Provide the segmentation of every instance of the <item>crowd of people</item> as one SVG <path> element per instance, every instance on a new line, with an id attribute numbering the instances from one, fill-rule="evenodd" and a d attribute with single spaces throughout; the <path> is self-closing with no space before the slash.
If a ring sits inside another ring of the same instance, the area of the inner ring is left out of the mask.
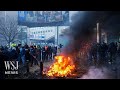
<path id="1" fill-rule="evenodd" d="M 2 45 L 0 48 L 0 58 L 3 59 L 3 57 L 5 61 L 11 60 L 15 60 L 19 61 L 20 64 L 25 65 L 27 60 L 28 62 L 29 60 L 30 66 L 37 65 L 40 61 L 44 61 L 42 62 L 53 60 L 54 56 L 58 55 L 56 54 L 60 52 L 61 52 L 62 45 L 60 44 L 59 46 L 55 46 L 45 45 L 46 46 L 34 45 L 28 46 L 27 44 L 23 46 L 20 44 L 16 45 L 18 46 L 14 46 L 10 48 L 9 48 L 6 46 L 3 47 Z M 103 63 L 105 62 L 110 63 L 108 62 L 113 63 L 116 59 L 116 55 L 120 55 L 120 43 L 118 43 L 112 42 L 108 44 L 103 42 L 102 44 L 94 43 L 93 43 L 91 48 L 89 52 L 88 59 L 90 61 L 94 61 L 96 63 L 98 62 Z"/>
<path id="2" fill-rule="evenodd" d="M 89 60 L 94 62 L 94 64 L 103 64 L 108 63 L 113 64 L 115 62 L 116 58 L 116 57 L 120 55 L 120 41 L 119 43 L 115 42 L 112 42 L 108 44 L 104 42 L 100 44 L 99 43 L 95 43 L 93 44 L 89 53 Z"/>
<path id="3" fill-rule="evenodd" d="M 26 45 L 23 46 L 20 44 L 16 45 L 11 45 L 13 46 L 9 48 L 6 46 L 0 46 L 0 76 L 1 74 L 0 78 L 3 78 L 5 72 L 1 72 L 6 70 L 5 69 L 4 61 L 17 61 L 19 62 L 19 66 L 27 67 L 29 65 L 31 67 L 35 65 L 39 65 L 40 61 L 44 62 L 51 61 L 55 58 L 54 57 L 58 54 L 58 50 L 59 52 L 61 47 L 62 49 L 62 45 L 61 44 L 57 46 L 58 45 L 47 45 L 43 46 L 37 45 L 30 45 L 30 46 L 26 44 Z"/>
<path id="4" fill-rule="evenodd" d="M 61 52 L 61 49 L 63 45 L 60 44 L 59 46 L 55 46 L 54 44 L 54 46 L 46 45 L 45 46 L 35 45 L 28 46 L 27 44 L 23 46 L 20 44 L 16 45 L 18 46 L 14 46 L 10 48 L 9 48 L 6 46 L 3 47 L 2 45 L 0 48 L 0 67 L 1 71 L 4 71 L 5 67 L 4 64 L 3 66 L 4 61 L 10 61 L 14 60 L 15 62 L 15 60 L 19 62 L 19 66 L 20 65 L 26 66 L 26 63 L 29 62 L 30 67 L 34 66 L 35 65 L 39 65 L 40 60 L 41 61 L 45 62 L 48 61 L 52 61 L 54 58 L 58 53 L 59 52 Z M 111 64 L 115 62 L 117 56 L 120 56 L 120 42 L 116 43 L 117 42 L 112 42 L 108 44 L 104 42 L 103 43 L 99 44 L 101 43 L 93 43 L 88 54 L 88 60 L 96 65 L 96 64 L 100 64 L 102 65 L 108 63 L 106 64 L 110 63 Z M 1 75 L 2 72 L 0 72 Z"/>
<path id="5" fill-rule="evenodd" d="M 30 62 L 31 66 L 33 66 L 33 64 L 38 65 L 39 61 L 43 60 L 42 61 L 44 62 L 45 61 L 53 60 L 54 56 L 58 55 L 57 54 L 57 51 L 58 47 L 56 46 L 50 46 L 46 45 L 42 47 L 39 45 L 35 46 L 37 45 L 30 45 L 32 46 L 25 45 L 23 46 L 19 44 L 20 45 L 11 48 L 3 47 L 1 47 L 1 51 L 4 56 L 5 54 L 6 60 L 6 61 L 9 60 L 15 60 L 19 61 L 19 63 L 23 64 L 24 66 L 27 60 Z"/>

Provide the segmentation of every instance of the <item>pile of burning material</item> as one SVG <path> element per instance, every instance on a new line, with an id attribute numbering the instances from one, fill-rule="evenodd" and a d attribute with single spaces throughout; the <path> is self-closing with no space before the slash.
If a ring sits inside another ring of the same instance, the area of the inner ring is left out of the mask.
<path id="1" fill-rule="evenodd" d="M 85 71 L 83 70 L 79 70 L 80 71 L 78 75 L 78 70 L 78 69 L 71 58 L 66 56 L 56 56 L 55 59 L 55 61 L 45 73 L 48 78 L 54 79 L 58 78 L 57 79 L 61 78 L 59 79 L 63 78 L 65 79 L 69 78 L 67 79 L 72 78 L 76 78 L 83 75 L 84 72 L 85 74 Z"/>

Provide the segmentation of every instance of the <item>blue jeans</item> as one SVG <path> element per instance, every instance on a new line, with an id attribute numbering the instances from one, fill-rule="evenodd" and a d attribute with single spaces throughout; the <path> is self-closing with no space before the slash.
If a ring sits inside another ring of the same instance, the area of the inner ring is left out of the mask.
<path id="1" fill-rule="evenodd" d="M 21 55 L 19 53 L 18 58 L 18 62 L 22 61 L 21 60 Z"/>
<path id="2" fill-rule="evenodd" d="M 25 65 L 25 55 L 22 55 L 21 57 L 23 65 Z"/>

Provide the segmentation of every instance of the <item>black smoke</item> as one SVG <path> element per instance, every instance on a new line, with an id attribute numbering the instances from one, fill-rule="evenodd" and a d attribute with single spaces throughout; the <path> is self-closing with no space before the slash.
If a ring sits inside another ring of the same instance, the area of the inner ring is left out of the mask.
<path id="1" fill-rule="evenodd" d="M 99 22 L 101 27 L 100 29 L 103 28 L 107 29 L 105 30 L 105 31 L 109 30 L 106 28 L 109 28 L 110 31 L 110 27 L 113 31 L 111 32 L 115 32 L 115 27 L 116 23 L 114 26 L 113 23 L 114 25 L 113 21 L 112 23 L 113 19 L 112 17 L 116 14 L 117 14 L 119 13 L 115 13 L 110 11 L 86 11 L 82 13 L 80 12 L 79 12 L 72 17 L 72 22 L 70 26 L 70 29 L 68 30 L 67 35 L 68 35 L 70 39 L 69 43 L 66 47 L 64 51 L 65 54 L 72 56 L 74 56 L 75 55 L 76 57 L 79 52 L 84 52 L 84 50 L 81 50 L 83 46 L 84 47 L 87 43 L 91 44 L 89 43 L 91 40 L 91 43 L 95 43 L 93 42 L 92 42 L 94 34 L 96 34 L 96 31 L 94 29 L 96 26 L 97 22 Z M 82 62 L 80 62 L 85 60 L 82 60 L 84 59 L 80 60 L 79 59 L 80 63 L 85 64 Z M 101 73 L 101 76 L 104 76 L 104 72 Z M 115 22 L 119 21 L 116 18 Z M 86 72 L 89 72 L 89 70 L 88 66 L 87 69 L 88 71 Z M 100 71 L 100 70 L 97 70 L 98 71 L 102 72 Z M 119 26 L 120 24 L 117 24 Z M 76 60 L 74 59 L 73 59 L 74 61 Z M 78 66 L 80 66 L 79 63 Z M 95 73 L 96 71 L 96 70 L 95 68 Z M 111 20 L 111 23 L 110 21 Z M 86 55 L 87 57 L 87 54 Z M 93 72 L 93 69 L 92 70 Z"/>
<path id="2" fill-rule="evenodd" d="M 96 24 L 97 20 L 97 15 L 95 13 L 97 12 L 94 12 L 86 11 L 82 13 L 80 12 L 79 12 L 75 15 L 74 15 L 72 19 L 72 23 L 70 27 L 69 33 L 69 37 L 71 38 L 69 43 L 65 50 L 65 53 L 69 54 L 78 53 L 81 47 L 83 47 L 83 45 L 85 42 L 89 42 L 91 40 L 94 33 L 94 28 Z M 82 19 L 81 17 L 82 15 Z"/>
<path id="3" fill-rule="evenodd" d="M 65 53 L 73 54 L 75 51 L 76 53 L 79 52 L 80 48 L 83 47 L 83 43 L 86 42 L 88 42 L 92 40 L 94 34 L 96 34 L 96 31 L 93 29 L 96 28 L 96 25 L 98 21 L 100 24 L 100 29 L 104 29 L 107 32 L 111 30 L 113 30 L 110 32 L 114 33 L 118 33 L 120 28 L 119 24 L 120 25 L 119 19 L 120 17 L 120 12 L 104 11 L 81 11 L 79 12 L 72 17 L 72 22 L 70 26 L 70 29 L 68 30 L 69 34 L 67 33 L 70 38 L 70 41 L 68 45 L 66 46 Z M 119 27 L 119 28 L 117 27 L 116 29 L 117 24 Z"/>

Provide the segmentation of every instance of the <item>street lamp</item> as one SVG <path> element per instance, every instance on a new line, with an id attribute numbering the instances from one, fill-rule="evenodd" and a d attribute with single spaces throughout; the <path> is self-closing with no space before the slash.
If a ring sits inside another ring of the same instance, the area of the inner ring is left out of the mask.
<path id="1" fill-rule="evenodd" d="M 101 43 L 101 34 L 100 23 L 97 23 L 97 43 Z"/>
<path id="2" fill-rule="evenodd" d="M 5 24 L 6 22 L 6 10 L 5 12 Z"/>

